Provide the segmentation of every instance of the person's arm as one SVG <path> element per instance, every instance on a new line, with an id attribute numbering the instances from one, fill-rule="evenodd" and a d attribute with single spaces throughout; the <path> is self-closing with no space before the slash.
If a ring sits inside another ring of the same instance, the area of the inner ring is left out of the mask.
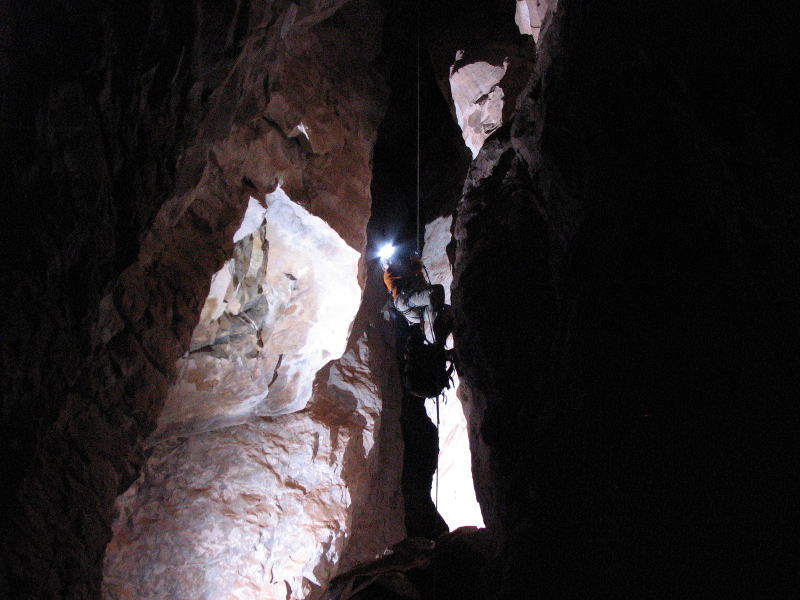
<path id="1" fill-rule="evenodd" d="M 384 271 L 383 277 L 384 283 L 391 294 L 393 298 L 396 298 L 398 293 L 398 281 L 400 278 L 400 276 L 393 272 L 390 264 Z"/>

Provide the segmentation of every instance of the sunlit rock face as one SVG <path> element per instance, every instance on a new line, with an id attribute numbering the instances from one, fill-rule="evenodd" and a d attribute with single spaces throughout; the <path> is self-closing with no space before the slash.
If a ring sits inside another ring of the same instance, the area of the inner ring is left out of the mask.
<path id="1" fill-rule="evenodd" d="M 120 525 L 107 552 L 104 598 L 299 598 L 307 592 L 310 583 L 326 578 L 332 561 L 339 557 L 338 541 L 347 523 L 343 508 L 349 496 L 336 470 L 330 437 L 323 439 L 307 417 L 293 415 L 278 421 L 225 429 L 178 439 L 159 445 L 147 465 L 143 476 L 119 501 Z M 317 461 L 326 469 L 309 469 Z"/>
<path id="2" fill-rule="evenodd" d="M 259 199 L 250 196 L 238 220 L 228 224 L 230 254 L 213 276 L 187 351 L 175 362 L 176 381 L 171 385 L 154 434 L 146 442 L 153 450 L 140 479 L 117 503 L 114 536 L 105 556 L 104 595 L 121 599 L 135 589 L 142 599 L 197 597 L 303 598 L 330 578 L 337 566 L 372 558 L 405 535 L 400 484 L 402 438 L 399 434 L 397 379 L 392 340 L 383 338 L 374 289 L 367 289 L 361 315 L 354 321 L 363 294 L 359 284 L 369 196 L 369 154 L 379 114 L 380 87 L 373 92 L 368 74 L 352 67 L 367 60 L 363 46 L 348 48 L 349 36 L 378 23 L 361 2 L 329 25 L 324 21 L 336 8 L 305 16 L 292 4 L 280 19 L 280 37 L 293 48 L 274 63 L 265 112 L 277 149 L 246 133 L 219 144 L 223 178 L 231 167 L 245 167 L 247 180 L 260 189 L 273 177 L 279 185 Z M 156 223 L 165 226 L 186 201 L 177 198 Z M 348 72 L 335 82 L 325 79 L 344 67 L 337 61 L 348 61 Z M 315 54 L 329 44 L 341 52 Z"/>
<path id="3" fill-rule="evenodd" d="M 426 399 L 425 406 L 427 414 L 433 423 L 437 425 L 439 443 L 438 466 L 431 493 L 438 511 L 451 531 L 461 526 L 483 526 L 483 519 L 476 499 L 472 473 L 472 461 L 464 409 L 460 400 L 458 375 L 454 371 L 452 384 L 439 399 Z M 451 239 L 452 217 L 441 217 L 426 225 L 422 257 L 431 283 L 444 285 L 446 304 L 450 304 L 450 289 L 452 282 L 452 269 L 445 250 Z M 452 348 L 452 336 L 446 345 Z"/>
<path id="4" fill-rule="evenodd" d="M 450 73 L 450 86 L 458 124 L 462 130 L 465 143 L 475 157 L 488 136 L 499 128 L 503 122 L 504 91 L 499 85 L 505 74 L 508 64 L 505 60 L 502 65 L 496 66 L 486 62 L 478 62 L 464 65 Z"/>
<path id="5" fill-rule="evenodd" d="M 308 409 L 275 417 L 255 417 L 245 424 L 220 428 L 217 418 L 209 416 L 207 425 L 156 445 L 140 479 L 117 502 L 118 514 L 105 562 L 104 598 L 177 599 L 186 598 L 301 599 L 325 584 L 335 572 L 373 558 L 405 536 L 400 485 L 402 442 L 399 423 L 400 385 L 394 359 L 394 347 L 379 309 L 383 299 L 380 278 L 372 277 L 345 356 L 320 371 Z"/>
<path id="6" fill-rule="evenodd" d="M 461 6 L 447 17 L 442 17 L 428 33 L 428 45 L 440 87 L 462 132 L 463 141 L 475 158 L 487 137 L 509 121 L 516 110 L 516 100 L 526 84 L 533 69 L 535 42 L 528 32 L 520 32 L 514 22 L 513 4 L 489 4 L 477 2 L 473 5 Z"/>
<path id="7" fill-rule="evenodd" d="M 557 0 L 517 0 L 516 7 L 515 21 L 519 29 L 520 33 L 531 35 L 537 42 L 546 31 L 548 25 L 557 6 Z"/>
<path id="8" fill-rule="evenodd" d="M 266 208 L 252 197 L 242 224 L 234 236 L 234 256 L 214 276 L 187 354 L 178 363 L 179 380 L 171 387 L 155 438 L 240 423 L 252 415 L 269 416 L 289 413 L 304 408 L 311 396 L 312 384 L 317 371 L 330 360 L 339 358 L 344 350 L 348 332 L 362 295 L 357 280 L 359 253 L 352 249 L 322 220 L 291 201 L 280 187 L 265 198 Z"/>

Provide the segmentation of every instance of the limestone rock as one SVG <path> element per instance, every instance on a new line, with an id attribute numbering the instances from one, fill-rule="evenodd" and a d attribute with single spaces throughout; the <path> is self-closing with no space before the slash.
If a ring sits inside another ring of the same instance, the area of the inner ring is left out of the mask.
<path id="1" fill-rule="evenodd" d="M 300 410 L 308 403 L 315 373 L 330 360 L 339 358 L 344 350 L 348 331 L 357 310 L 361 294 L 357 281 L 359 253 L 351 248 L 324 222 L 290 200 L 280 187 L 266 198 L 266 209 L 252 197 L 242 223 L 234 236 L 234 256 L 215 274 L 188 352 L 178 363 L 179 380 L 171 387 L 154 439 L 245 422 L 251 415 L 271 416 Z"/>
<path id="2" fill-rule="evenodd" d="M 741 85 L 743 68 L 760 80 L 764 57 L 741 49 L 734 31 L 756 45 L 746 8 L 739 7 L 731 29 L 713 27 L 698 13 L 655 3 L 634 11 L 630 3 L 561 3 L 540 43 L 536 71 L 512 121 L 487 139 L 470 171 L 455 225 L 455 337 L 473 434 L 478 495 L 488 525 L 501 537 L 493 597 L 584 597 L 607 594 L 621 597 L 694 596 L 793 595 L 797 512 L 786 510 L 798 461 L 795 351 L 800 345 L 799 312 L 798 261 L 796 186 L 779 174 L 786 156 L 797 162 L 797 145 L 781 136 L 749 137 L 747 122 L 774 132 L 785 125 L 796 132 L 795 110 L 776 120 L 752 108 L 789 100 L 782 84 L 757 89 Z M 699 26 L 714 41 L 695 37 Z"/>
<path id="3" fill-rule="evenodd" d="M 381 297 L 378 278 L 372 279 L 365 304 L 355 325 L 356 336 L 342 358 L 321 371 L 314 396 L 307 410 L 275 417 L 251 419 L 249 423 L 202 432 L 157 443 L 140 479 L 118 500 L 114 536 L 106 555 L 104 591 L 105 598 L 172 599 L 201 597 L 255 599 L 301 599 L 328 581 L 337 571 L 375 557 L 404 537 L 400 484 L 402 439 L 399 428 L 399 383 L 390 342 L 381 332 L 381 318 L 375 304 Z"/>
<path id="4" fill-rule="evenodd" d="M 499 84 L 505 75 L 508 64 L 505 60 L 502 65 L 494 65 L 482 61 L 461 66 L 458 70 L 452 70 L 450 76 L 450 87 L 456 113 L 457 122 L 462 130 L 465 143 L 475 157 L 482 146 L 486 138 L 503 124 L 503 115 L 504 93 Z M 461 56 L 457 55 L 457 62 Z"/>
<path id="5" fill-rule="evenodd" d="M 453 116 L 461 129 L 464 141 L 474 159 L 487 137 L 511 119 L 516 110 L 517 99 L 528 81 L 534 65 L 535 43 L 529 32 L 521 32 L 515 23 L 514 3 L 486 3 L 473 1 L 465 3 L 446 3 L 435 12 L 441 17 L 428 25 L 427 44 L 441 91 L 450 106 Z"/>
<path id="6" fill-rule="evenodd" d="M 537 43 L 546 31 L 548 25 L 557 6 L 557 0 L 517 0 L 516 7 L 515 21 L 521 34 L 532 35 Z"/>
<path id="7" fill-rule="evenodd" d="M 11 12 L 17 41 L 0 49 L 2 140 L 13 140 L 10 167 L 14 217 L 7 236 L 21 243 L 3 264 L 14 265 L 8 299 L 21 313 L 12 321 L 3 303 L 2 364 L 20 364 L 19 351 L 28 356 L 3 391 L 3 414 L 14 414 L 18 425 L 3 429 L 11 461 L 2 504 L 21 518 L 4 521 L 2 557 L 18 598 L 98 598 L 103 554 L 112 532 L 114 499 L 135 481 L 147 458 L 146 442 L 157 425 L 171 383 L 180 377 L 180 359 L 190 348 L 192 336 L 213 282 L 212 299 L 204 316 L 241 338 L 226 347 L 235 360 L 252 361 L 248 318 L 265 309 L 260 299 L 252 306 L 227 292 L 234 277 L 257 278 L 266 235 L 233 241 L 252 196 L 262 200 L 280 185 L 293 202 L 326 222 L 347 247 L 347 276 L 336 285 L 356 301 L 337 299 L 345 324 L 335 325 L 337 341 L 331 344 L 323 321 L 339 319 L 324 302 L 308 305 L 313 314 L 291 314 L 306 325 L 308 372 L 296 379 L 284 360 L 273 383 L 278 358 L 304 345 L 292 335 L 263 328 L 273 344 L 265 378 L 275 391 L 264 411 L 271 414 L 305 403 L 316 369 L 342 351 L 364 279 L 355 256 L 364 250 L 370 209 L 370 158 L 387 91 L 383 75 L 374 65 L 380 49 L 381 8 L 369 0 L 318 3 L 264 2 L 218 4 L 194 0 L 125 5 L 104 2 L 100 11 L 36 0 Z M 231 415 L 209 416 L 207 403 L 191 408 L 199 418 L 167 412 L 163 424 L 197 431 L 229 422 Z M 279 307 L 294 283 L 281 273 L 262 296 Z M 221 404 L 244 413 L 239 399 L 227 396 Z M 220 369 L 221 384 L 243 389 Z M 219 271 L 233 258 L 230 282 Z M 195 373 L 200 389 L 210 381 Z M 292 133 L 302 123 L 308 136 Z M 265 265 L 281 266 L 274 254 Z M 248 269 L 236 273 L 236 259 Z"/>

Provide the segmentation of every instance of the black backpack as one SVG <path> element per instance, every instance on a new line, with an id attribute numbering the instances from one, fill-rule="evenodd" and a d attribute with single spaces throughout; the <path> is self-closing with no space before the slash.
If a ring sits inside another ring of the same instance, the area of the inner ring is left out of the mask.
<path id="1" fill-rule="evenodd" d="M 453 363 L 445 349 L 443 344 L 428 344 L 421 336 L 411 335 L 408 340 L 404 370 L 404 384 L 406 388 L 412 395 L 423 398 L 434 398 L 440 395 L 445 388 L 449 388 L 450 380 L 454 367 Z"/>

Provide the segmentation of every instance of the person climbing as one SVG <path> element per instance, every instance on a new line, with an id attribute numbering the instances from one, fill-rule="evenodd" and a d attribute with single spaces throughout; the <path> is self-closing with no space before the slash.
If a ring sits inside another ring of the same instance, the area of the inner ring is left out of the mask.
<path id="1" fill-rule="evenodd" d="M 418 252 L 414 251 L 405 252 L 396 257 L 386 249 L 382 256 L 384 272 L 383 276 L 385 284 L 392 296 L 394 306 L 405 318 L 410 325 L 419 325 L 424 331 L 426 323 L 436 343 L 444 344 L 452 328 L 452 320 L 449 309 L 445 302 L 444 286 L 437 284 L 430 284 L 426 276 L 426 271 Z"/>
<path id="2" fill-rule="evenodd" d="M 452 310 L 445 303 L 444 287 L 439 284 L 429 284 L 426 271 L 418 252 L 405 252 L 394 258 L 394 247 L 388 246 L 381 250 L 384 283 L 391 294 L 393 305 L 411 327 L 405 335 L 403 369 L 404 386 L 412 395 L 424 398 L 437 397 L 449 384 L 454 367 L 452 351 L 445 348 L 446 341 L 452 329 Z"/>

